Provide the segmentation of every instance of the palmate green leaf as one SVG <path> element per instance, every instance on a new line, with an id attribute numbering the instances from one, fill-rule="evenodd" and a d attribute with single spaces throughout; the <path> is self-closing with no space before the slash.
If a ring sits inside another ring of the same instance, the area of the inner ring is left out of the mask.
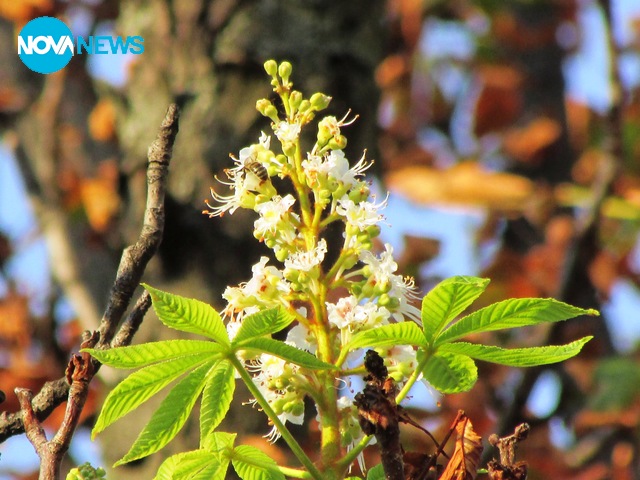
<path id="1" fill-rule="evenodd" d="M 202 446 L 202 447 L 225 458 L 230 459 L 230 457 L 237 434 L 225 432 L 216 432 L 206 437 Z"/>
<path id="2" fill-rule="evenodd" d="M 421 312 L 423 327 L 427 339 L 430 343 L 440 332 L 444 328 L 477 299 L 484 291 L 489 283 L 489 279 L 467 276 L 455 276 L 439 283 L 423 298 Z"/>
<path id="3" fill-rule="evenodd" d="M 211 306 L 203 302 L 162 291 L 143 284 L 144 288 L 150 293 L 155 311 L 159 319 L 167 326 L 181 331 L 203 335 L 223 345 L 229 345 L 230 343 L 226 329 L 218 312 Z"/>
<path id="4" fill-rule="evenodd" d="M 177 454 L 170 457 L 161 464 L 154 480 L 225 480 L 236 435 L 224 432 L 215 432 L 208 437 L 208 446 L 195 451 Z"/>
<path id="5" fill-rule="evenodd" d="M 447 343 L 439 347 L 439 352 L 447 352 L 465 355 L 474 359 L 494 363 L 510 366 L 523 367 L 528 367 L 561 362 L 578 354 L 586 343 L 594 337 L 589 336 L 564 345 L 508 349 L 492 346 L 462 342 Z"/>
<path id="6" fill-rule="evenodd" d="M 373 329 L 356 333 L 345 348 L 348 350 L 354 350 L 359 348 L 368 347 L 372 348 L 393 345 L 422 345 L 426 343 L 424 334 L 419 326 L 415 322 L 408 321 L 380 326 Z"/>
<path id="7" fill-rule="evenodd" d="M 196 401 L 203 389 L 209 372 L 216 361 L 208 361 L 183 378 L 169 393 L 162 402 L 140 434 L 127 454 L 113 465 L 114 467 L 149 455 L 159 450 L 172 440 L 185 423 Z"/>
<path id="8" fill-rule="evenodd" d="M 208 352 L 180 357 L 172 360 L 158 363 L 143 368 L 131 374 L 111 390 L 105 401 L 92 432 L 92 438 L 114 422 L 135 409 L 154 395 L 167 385 L 188 371 L 196 368 L 205 362 L 212 361 Z"/>
<path id="9" fill-rule="evenodd" d="M 161 465 L 153 480 L 224 480 L 227 472 L 229 461 L 207 450 L 201 449 L 193 451 L 180 453 L 172 456 L 165 460 Z"/>
<path id="10" fill-rule="evenodd" d="M 366 478 L 366 480 L 385 480 L 386 478 L 382 464 L 379 464 L 368 470 Z"/>
<path id="11" fill-rule="evenodd" d="M 265 337 L 260 337 L 244 341 L 238 349 L 243 350 L 249 350 L 261 353 L 268 353 L 289 362 L 306 368 L 323 370 L 336 368 L 332 364 L 326 363 L 309 353 L 280 341 Z"/>
<path id="12" fill-rule="evenodd" d="M 473 333 L 519 327 L 544 323 L 561 321 L 581 315 L 598 315 L 598 311 L 591 309 L 583 309 L 569 305 L 554 299 L 531 298 L 509 299 L 485 307 L 462 318 L 444 331 L 434 340 L 437 346 L 457 339 L 468 334 Z"/>
<path id="13" fill-rule="evenodd" d="M 456 393 L 470 390 L 477 380 L 477 368 L 473 360 L 467 356 L 454 353 L 438 351 L 429 358 L 422 370 L 423 376 L 434 388 L 443 393 Z"/>
<path id="14" fill-rule="evenodd" d="M 285 480 L 285 476 L 277 469 L 277 464 L 273 459 L 263 452 L 255 447 L 247 445 L 241 445 L 234 448 L 232 455 L 232 463 L 235 470 L 239 477 L 243 480 Z"/>
<path id="15" fill-rule="evenodd" d="M 212 370 L 209 374 L 203 393 L 200 414 L 200 431 L 201 445 L 204 445 L 206 437 L 212 434 L 224 418 L 229 409 L 234 394 L 235 386 L 234 369 L 230 362 L 226 361 L 220 361 Z"/>
<path id="16" fill-rule="evenodd" d="M 163 361 L 171 360 L 180 357 L 204 353 L 208 353 L 213 357 L 220 353 L 224 352 L 224 348 L 219 344 L 209 341 L 187 340 L 168 340 L 166 341 L 152 342 L 138 345 L 119 347 L 106 350 L 91 349 L 89 348 L 80 350 L 89 353 L 95 358 L 102 363 L 117 368 L 137 368 Z"/>
<path id="17" fill-rule="evenodd" d="M 291 313 L 287 312 L 284 308 L 277 307 L 253 314 L 243 318 L 241 326 L 234 339 L 233 344 L 238 345 L 247 340 L 275 333 L 287 327 L 295 318 Z"/>

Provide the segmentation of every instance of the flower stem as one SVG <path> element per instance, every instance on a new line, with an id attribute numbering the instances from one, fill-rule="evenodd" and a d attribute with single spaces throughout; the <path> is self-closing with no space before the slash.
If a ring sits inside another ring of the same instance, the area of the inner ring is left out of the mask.
<path id="1" fill-rule="evenodd" d="M 280 434 L 294 454 L 307 470 L 312 478 L 319 480 L 325 478 L 322 474 L 312 462 L 269 404 L 253 381 L 251 376 L 244 367 L 237 357 L 234 355 L 229 359 L 248 389 Z"/>

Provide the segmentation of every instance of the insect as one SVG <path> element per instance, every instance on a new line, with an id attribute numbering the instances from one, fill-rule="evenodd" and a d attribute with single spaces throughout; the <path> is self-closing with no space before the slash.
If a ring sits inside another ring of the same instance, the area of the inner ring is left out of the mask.
<path id="1" fill-rule="evenodd" d="M 269 178 L 267 170 L 262 164 L 254 160 L 251 160 L 243 166 L 245 171 L 253 173 L 260 181 L 262 183 L 266 182 Z"/>

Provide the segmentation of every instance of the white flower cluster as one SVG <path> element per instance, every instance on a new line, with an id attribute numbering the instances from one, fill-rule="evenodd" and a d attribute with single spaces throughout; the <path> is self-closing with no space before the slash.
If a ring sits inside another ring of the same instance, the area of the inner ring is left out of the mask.
<path id="1" fill-rule="evenodd" d="M 253 275 L 249 282 L 225 290 L 227 328 L 232 338 L 246 315 L 280 305 L 295 314 L 297 321 L 288 333 L 287 343 L 315 354 L 324 362 L 336 362 L 338 351 L 349 342 L 355 333 L 392 322 L 419 321 L 421 312 L 413 304 L 417 297 L 413 282 L 395 273 L 397 269 L 389 244 L 379 256 L 372 252 L 372 240 L 379 234 L 386 200 L 376 203 L 370 196 L 368 183 L 361 178 L 371 164 L 363 156 L 351 168 L 343 150 L 347 143 L 340 129 L 350 123 L 346 118 L 324 117 L 318 124 L 317 141 L 309 153 L 303 154 L 300 144 L 302 130 L 328 103 L 328 97 L 318 93 L 306 100 L 288 84 L 275 82 L 287 112 L 283 120 L 268 99 L 258 101 L 258 110 L 273 121 L 272 128 L 280 146 L 279 152 L 271 148 L 271 137 L 263 133 L 258 143 L 241 150 L 238 158 L 232 157 L 236 166 L 225 171 L 229 180 L 220 182 L 232 190 L 227 196 L 211 190 L 214 202 L 205 213 L 213 217 L 233 213 L 239 208 L 252 209 L 258 216 L 254 224 L 254 236 L 272 250 L 280 266 L 268 265 L 269 261 L 265 256 L 252 268 Z M 282 421 L 301 423 L 304 413 L 303 392 L 311 392 L 318 384 L 316 373 L 292 366 L 267 353 L 251 360 L 254 382 Z M 357 412 L 347 400 L 341 399 L 334 409 L 341 418 L 343 443 L 356 438 Z M 391 372 L 400 382 L 411 373 L 411 366 L 415 367 L 415 355 L 409 347 L 388 360 Z M 333 223 L 340 223 L 344 231 L 341 249 L 329 256 L 330 243 L 323 237 L 326 227 Z M 293 193 L 280 194 L 271 182 L 275 176 L 289 180 Z M 278 437 L 275 429 L 270 435 L 271 440 Z"/>

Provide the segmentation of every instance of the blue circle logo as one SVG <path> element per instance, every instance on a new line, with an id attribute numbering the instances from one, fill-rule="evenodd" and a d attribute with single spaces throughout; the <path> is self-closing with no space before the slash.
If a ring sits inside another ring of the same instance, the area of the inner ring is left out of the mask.
<path id="1" fill-rule="evenodd" d="M 68 64 L 74 53 L 74 48 L 72 32 L 65 23 L 58 19 L 51 17 L 40 17 L 28 22 L 19 33 L 18 42 L 18 54 L 23 63 L 30 69 L 38 73 L 47 74 L 60 70 Z"/>

